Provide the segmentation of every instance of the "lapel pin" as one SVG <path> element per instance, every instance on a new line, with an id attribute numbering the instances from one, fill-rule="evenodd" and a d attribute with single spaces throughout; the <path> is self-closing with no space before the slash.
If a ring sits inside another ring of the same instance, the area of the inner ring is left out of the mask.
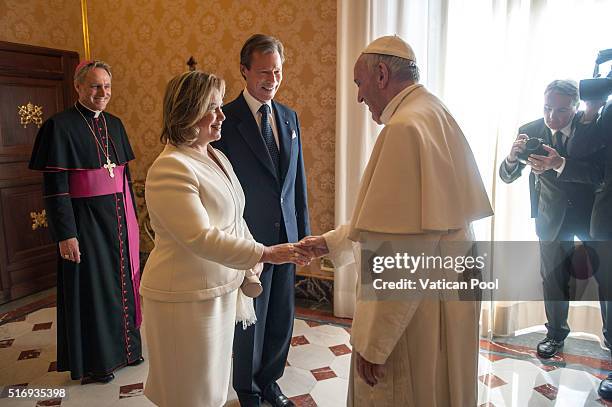
<path id="1" fill-rule="evenodd" d="M 297 137 L 295 130 L 292 129 L 291 136 L 292 140 L 293 139 Z"/>

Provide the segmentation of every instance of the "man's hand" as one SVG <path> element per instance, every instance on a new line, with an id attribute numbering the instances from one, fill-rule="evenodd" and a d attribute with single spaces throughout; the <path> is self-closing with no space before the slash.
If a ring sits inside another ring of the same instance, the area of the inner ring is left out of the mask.
<path id="1" fill-rule="evenodd" d="M 555 149 L 547 145 L 543 144 L 543 148 L 548 152 L 547 156 L 532 154 L 528 157 L 528 162 L 531 167 L 533 172 L 539 175 L 545 171 L 552 169 L 556 169 L 560 168 L 564 161 L 564 160 L 558 153 Z"/>
<path id="2" fill-rule="evenodd" d="M 308 252 L 312 258 L 318 258 L 323 256 L 329 253 L 329 249 L 325 240 L 322 236 L 309 236 L 304 238 L 299 242 L 295 245 Z"/>
<path id="3" fill-rule="evenodd" d="M 378 384 L 379 380 L 384 378 L 385 374 L 385 369 L 384 365 L 371 363 L 364 358 L 357 352 L 355 352 L 356 363 L 356 367 L 359 377 L 372 387 Z"/>
<path id="4" fill-rule="evenodd" d="M 518 159 L 518 154 L 522 153 L 525 149 L 525 144 L 529 137 L 527 134 L 519 134 L 515 140 L 513 144 L 510 152 L 507 157 L 507 161 L 511 163 L 515 163 Z"/>
<path id="5" fill-rule="evenodd" d="M 60 254 L 63 259 L 67 261 L 72 261 L 80 264 L 80 258 L 81 254 L 80 253 L 78 240 L 75 238 L 70 238 L 59 242 L 59 248 Z"/>

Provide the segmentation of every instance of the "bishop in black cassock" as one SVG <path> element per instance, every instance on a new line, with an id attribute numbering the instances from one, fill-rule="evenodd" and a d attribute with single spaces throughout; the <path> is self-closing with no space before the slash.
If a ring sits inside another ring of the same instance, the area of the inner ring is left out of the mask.
<path id="1" fill-rule="evenodd" d="M 123 366 L 141 363 L 140 312 L 139 299 L 138 234 L 128 163 L 134 156 L 123 125 L 119 118 L 103 111 L 110 96 L 110 73 L 108 65 L 94 61 L 80 64 L 75 75 L 75 86 L 79 94 L 79 101 L 72 107 L 51 117 L 43 124 L 36 138 L 30 163 L 30 169 L 43 171 L 44 183 L 44 198 L 50 231 L 55 242 L 59 243 L 57 282 L 57 371 L 71 371 L 71 378 L 106 382 L 114 379 L 112 372 Z M 65 246 L 73 238 L 77 238 L 73 246 Z"/>

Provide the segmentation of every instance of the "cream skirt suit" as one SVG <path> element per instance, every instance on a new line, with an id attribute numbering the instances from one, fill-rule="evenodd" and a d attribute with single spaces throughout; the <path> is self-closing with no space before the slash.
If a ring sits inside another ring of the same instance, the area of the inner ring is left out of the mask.
<path id="1" fill-rule="evenodd" d="M 253 240 L 243 219 L 244 194 L 230 163 L 222 153 L 209 146 L 209 154 L 214 154 L 222 166 L 222 170 L 209 156 L 189 147 L 167 145 L 152 165 L 147 175 L 145 195 L 152 226 L 155 232 L 155 247 L 151 253 L 143 273 L 140 290 L 144 300 L 144 324 L 149 353 L 149 372 L 144 392 L 147 398 L 159 406 L 174 407 L 222 406 L 226 400 L 230 377 L 232 346 L 236 314 L 237 291 L 246 272 L 257 264 L 263 252 L 263 246 Z"/>

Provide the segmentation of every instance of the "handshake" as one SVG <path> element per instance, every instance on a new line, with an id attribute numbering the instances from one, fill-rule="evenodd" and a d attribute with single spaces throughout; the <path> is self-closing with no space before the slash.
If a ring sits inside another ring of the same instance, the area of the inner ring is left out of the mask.
<path id="1" fill-rule="evenodd" d="M 313 259 L 320 257 L 330 252 L 323 236 L 309 236 L 296 243 L 288 243 L 265 247 L 264 252 L 260 260 L 261 263 L 279 264 L 288 263 L 293 263 L 302 266 L 309 265 Z"/>
<path id="2" fill-rule="evenodd" d="M 240 288 L 246 297 L 256 298 L 264 291 L 259 278 L 263 270 L 263 263 L 275 264 L 292 263 L 302 266 L 310 265 L 311 260 L 322 256 L 330 252 L 323 236 L 309 236 L 296 243 L 288 243 L 265 247 L 262 256 L 256 266 L 247 272 Z"/>

